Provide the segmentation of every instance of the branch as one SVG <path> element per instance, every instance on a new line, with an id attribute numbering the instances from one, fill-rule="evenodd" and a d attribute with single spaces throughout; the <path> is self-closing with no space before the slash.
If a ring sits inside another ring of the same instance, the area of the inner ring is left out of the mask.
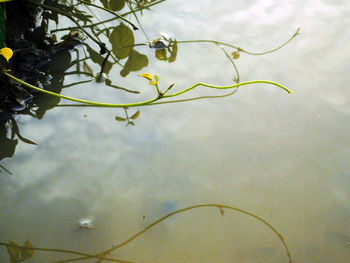
<path id="1" fill-rule="evenodd" d="M 280 84 L 279 83 L 265 80 L 257 80 L 238 83 L 233 85 L 223 86 L 217 86 L 205 83 L 199 82 L 195 84 L 190 87 L 175 93 L 167 95 L 162 95 L 158 94 L 158 96 L 152 99 L 140 102 L 122 104 L 118 104 L 98 102 L 85 100 L 67 96 L 39 88 L 19 79 L 5 71 L 3 71 L 3 74 L 12 79 L 34 90 L 54 96 L 64 99 L 68 100 L 97 106 L 110 107 L 120 108 L 129 107 L 134 107 L 141 106 L 150 105 L 154 102 L 164 98 L 169 98 L 177 96 L 187 92 L 199 86 L 203 86 L 215 89 L 220 89 L 220 90 L 237 88 L 241 86 L 260 83 L 270 84 L 278 87 L 288 92 L 288 93 L 292 93 L 293 91 Z"/>

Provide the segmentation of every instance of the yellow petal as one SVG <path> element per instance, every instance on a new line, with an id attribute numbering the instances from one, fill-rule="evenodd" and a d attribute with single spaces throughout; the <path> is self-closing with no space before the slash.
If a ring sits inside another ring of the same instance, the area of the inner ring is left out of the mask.
<path id="1" fill-rule="evenodd" d="M 0 50 L 0 56 L 1 54 L 4 58 L 5 56 L 5 58 L 8 62 L 9 60 L 13 55 L 13 53 L 12 49 L 6 47 L 1 49 Z"/>
<path id="2" fill-rule="evenodd" d="M 139 76 L 143 77 L 151 81 L 152 81 L 152 75 L 148 73 L 141 73 L 143 74 L 139 74 Z"/>
<path id="3" fill-rule="evenodd" d="M 157 85 L 159 83 L 156 81 L 151 81 L 150 80 L 149 85 Z"/>

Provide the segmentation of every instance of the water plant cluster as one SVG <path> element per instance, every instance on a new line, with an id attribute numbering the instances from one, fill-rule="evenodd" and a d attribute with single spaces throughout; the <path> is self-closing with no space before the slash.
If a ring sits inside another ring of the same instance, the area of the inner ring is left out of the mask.
<path id="1" fill-rule="evenodd" d="M 274 81 L 266 80 L 254 80 L 241 82 L 236 60 L 241 59 L 242 54 L 258 56 L 274 52 L 286 45 L 298 35 L 299 29 L 285 42 L 273 49 L 263 52 L 252 52 L 238 46 L 210 39 L 188 40 L 177 39 L 170 34 L 161 32 L 157 38 L 149 39 L 138 18 L 155 5 L 160 4 L 166 0 L 68 0 L 63 1 L 47 0 L 29 0 L 25 1 L 13 0 L 2 1 L 0 3 L 0 63 L 1 69 L 0 86 L 0 145 L 0 159 L 13 156 L 18 140 L 32 144 L 36 144 L 21 135 L 16 120 L 16 115 L 23 114 L 42 119 L 47 111 L 59 106 L 64 107 L 80 106 L 122 108 L 126 116 L 115 116 L 117 121 L 132 125 L 140 115 L 139 108 L 131 114 L 128 113 L 129 108 L 213 98 L 230 96 L 243 86 L 263 83 L 273 85 L 291 94 L 290 89 Z M 202 82 L 196 79 L 191 87 L 177 87 L 175 82 L 163 87 L 159 83 L 160 76 L 145 71 L 150 59 L 137 48 L 145 45 L 153 51 L 155 58 L 166 63 L 175 63 L 180 46 L 184 46 L 188 43 L 209 44 L 217 46 L 231 63 L 235 74 L 232 83 L 222 86 Z M 221 204 L 202 204 L 174 211 L 156 221 L 123 242 L 93 255 L 78 251 L 36 247 L 28 239 L 21 245 L 13 241 L 0 242 L 0 246 L 6 247 L 11 262 L 21 262 L 31 259 L 40 251 L 70 254 L 76 257 L 54 262 L 68 262 L 94 259 L 98 262 L 106 261 L 119 262 L 133 262 L 128 260 L 112 258 L 110 253 L 128 244 L 154 226 L 175 215 L 194 209 L 206 207 L 215 207 L 223 217 L 226 210 L 239 212 L 254 218 L 265 225 L 277 236 L 286 252 L 288 262 L 292 262 L 290 252 L 281 234 L 270 224 L 254 214 L 238 208 Z M 121 87 L 107 77 L 113 67 L 120 67 L 120 77 L 126 77 L 130 74 L 137 74 L 145 80 L 145 84 L 154 88 L 155 96 L 146 100 L 131 103 L 125 102 L 108 103 L 72 97 L 61 94 L 62 89 L 94 81 L 101 82 L 110 87 L 133 96 L 141 92 L 125 87 Z M 181 98 L 182 94 L 202 87 L 218 90 L 218 95 L 206 96 L 199 95 L 189 98 Z M 66 76 L 71 74 L 84 75 L 86 79 L 77 83 L 63 84 Z M 144 43 L 135 43 L 134 32 L 146 35 Z M 94 12 L 98 9 L 110 16 L 103 20 L 97 18 Z M 62 18 L 70 20 L 72 25 L 65 27 L 57 27 Z M 61 103 L 61 100 L 74 102 L 75 104 Z M 94 70 L 98 64 L 98 71 Z M 57 25 L 54 29 L 51 24 Z"/>
<path id="2" fill-rule="evenodd" d="M 241 58 L 241 54 L 259 56 L 274 52 L 285 46 L 298 35 L 299 29 L 286 41 L 274 49 L 263 52 L 252 52 L 241 47 L 211 39 L 179 40 L 168 33 L 160 32 L 158 37 L 150 39 L 141 24 L 138 17 L 157 4 L 160 4 L 166 0 L 139 0 L 135 1 L 117 0 L 92 0 L 88 1 L 78 0 L 61 1 L 47 0 L 32 0 L 22 1 L 12 0 L 0 5 L 0 47 L 3 51 L 0 55 L 1 69 L 0 86 L 0 143 L 7 146 L 0 150 L 0 160 L 13 155 L 19 140 L 25 143 L 36 144 L 31 140 L 22 136 L 15 115 L 22 114 L 42 119 L 47 111 L 57 107 L 68 107 L 79 106 L 123 108 L 124 116 L 116 115 L 115 120 L 131 125 L 135 125 L 135 119 L 140 116 L 140 109 L 128 113 L 130 107 L 138 107 L 231 96 L 242 86 L 263 83 L 273 85 L 290 93 L 290 89 L 274 81 L 256 80 L 241 82 L 236 60 Z M 120 76 L 125 77 L 135 73 L 144 77 L 152 74 L 143 72 L 150 59 L 139 51 L 139 47 L 148 47 L 153 50 L 155 59 L 168 63 L 175 63 L 179 48 L 189 43 L 216 45 L 231 63 L 234 71 L 233 82 L 223 86 L 195 81 L 191 87 L 178 87 L 174 82 L 165 87 L 160 87 L 157 82 L 161 76 L 154 74 L 148 84 L 155 88 L 155 96 L 146 100 L 132 103 L 123 102 L 111 103 L 83 99 L 62 95 L 62 90 L 76 85 L 97 81 L 120 92 L 124 92 L 133 97 L 141 92 L 127 87 L 122 87 L 107 77 L 112 68 L 120 68 Z M 218 95 L 204 96 L 199 94 L 194 97 L 181 98 L 182 94 L 194 89 L 199 89 L 204 87 L 217 90 Z M 65 77 L 72 74 L 86 77 L 81 81 L 64 85 Z M 144 34 L 145 42 L 135 43 L 134 33 Z M 94 13 L 97 9 L 109 15 L 106 19 L 99 19 Z M 59 27 L 62 18 L 68 19 L 72 24 L 65 27 Z M 60 101 L 70 101 L 75 103 L 65 103 Z"/>

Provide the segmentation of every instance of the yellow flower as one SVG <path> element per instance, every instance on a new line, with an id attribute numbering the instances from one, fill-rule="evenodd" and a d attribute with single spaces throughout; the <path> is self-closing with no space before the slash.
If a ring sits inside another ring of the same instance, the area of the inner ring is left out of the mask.
<path id="1" fill-rule="evenodd" d="M 2 55 L 8 62 L 9 60 L 13 55 L 13 53 L 12 49 L 5 47 L 1 49 L 0 50 L 0 55 Z"/>
<path id="2" fill-rule="evenodd" d="M 148 73 L 141 73 L 143 74 L 139 74 L 139 76 L 143 77 L 149 80 L 150 81 L 152 81 L 152 75 Z"/>

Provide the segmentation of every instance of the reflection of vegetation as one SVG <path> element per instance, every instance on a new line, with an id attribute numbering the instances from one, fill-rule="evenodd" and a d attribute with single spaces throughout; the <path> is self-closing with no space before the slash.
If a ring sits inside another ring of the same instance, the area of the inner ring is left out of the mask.
<path id="1" fill-rule="evenodd" d="M 9 117 L 9 120 L 5 122 L 4 121 L 0 122 L 0 146 L 1 144 L 0 151 L 0 161 L 5 158 L 7 157 L 11 157 L 15 154 L 15 149 L 18 143 L 18 139 L 23 142 L 26 143 L 36 145 L 36 143 L 22 136 L 20 133 L 18 125 L 16 121 L 13 117 Z M 4 170 L 11 174 L 9 171 L 8 171 L 3 167 L 2 167 Z"/>
<path id="2" fill-rule="evenodd" d="M 140 111 L 136 111 L 133 115 L 129 116 L 127 110 L 127 108 L 124 108 L 125 113 L 125 117 L 116 116 L 115 119 L 116 120 L 120 122 L 126 122 L 126 126 L 130 125 L 135 126 L 135 124 L 133 120 L 136 120 L 140 115 Z"/>
<path id="3" fill-rule="evenodd" d="M 208 208 L 217 208 L 222 216 L 226 215 L 225 214 L 225 210 L 229 210 L 245 214 L 259 221 L 269 228 L 277 237 L 283 246 L 285 250 L 289 263 L 292 263 L 292 258 L 288 247 L 282 235 L 269 223 L 263 219 L 256 215 L 250 212 L 234 207 L 226 205 L 218 204 L 202 204 L 198 205 L 192 206 L 174 211 L 164 216 L 147 226 L 143 229 L 126 240 L 116 245 L 111 248 L 101 252 L 93 255 L 81 252 L 71 250 L 55 249 L 41 248 L 37 248 L 33 247 L 29 241 L 26 241 L 23 246 L 20 246 L 11 240 L 9 243 L 0 242 L 0 246 L 6 246 L 7 250 L 12 262 L 21 262 L 25 260 L 20 261 L 21 258 L 20 255 L 26 254 L 31 256 L 25 259 L 32 257 L 34 255 L 34 251 L 39 251 L 56 252 L 77 255 L 82 257 L 70 258 L 68 259 L 55 261 L 55 263 L 60 263 L 78 261 L 86 260 L 91 259 L 98 259 L 97 263 L 105 260 L 115 262 L 126 262 L 131 263 L 131 261 L 116 259 L 108 257 L 111 253 L 128 244 L 137 238 L 156 225 L 177 214 L 183 213 L 190 210 L 207 207 Z"/>

